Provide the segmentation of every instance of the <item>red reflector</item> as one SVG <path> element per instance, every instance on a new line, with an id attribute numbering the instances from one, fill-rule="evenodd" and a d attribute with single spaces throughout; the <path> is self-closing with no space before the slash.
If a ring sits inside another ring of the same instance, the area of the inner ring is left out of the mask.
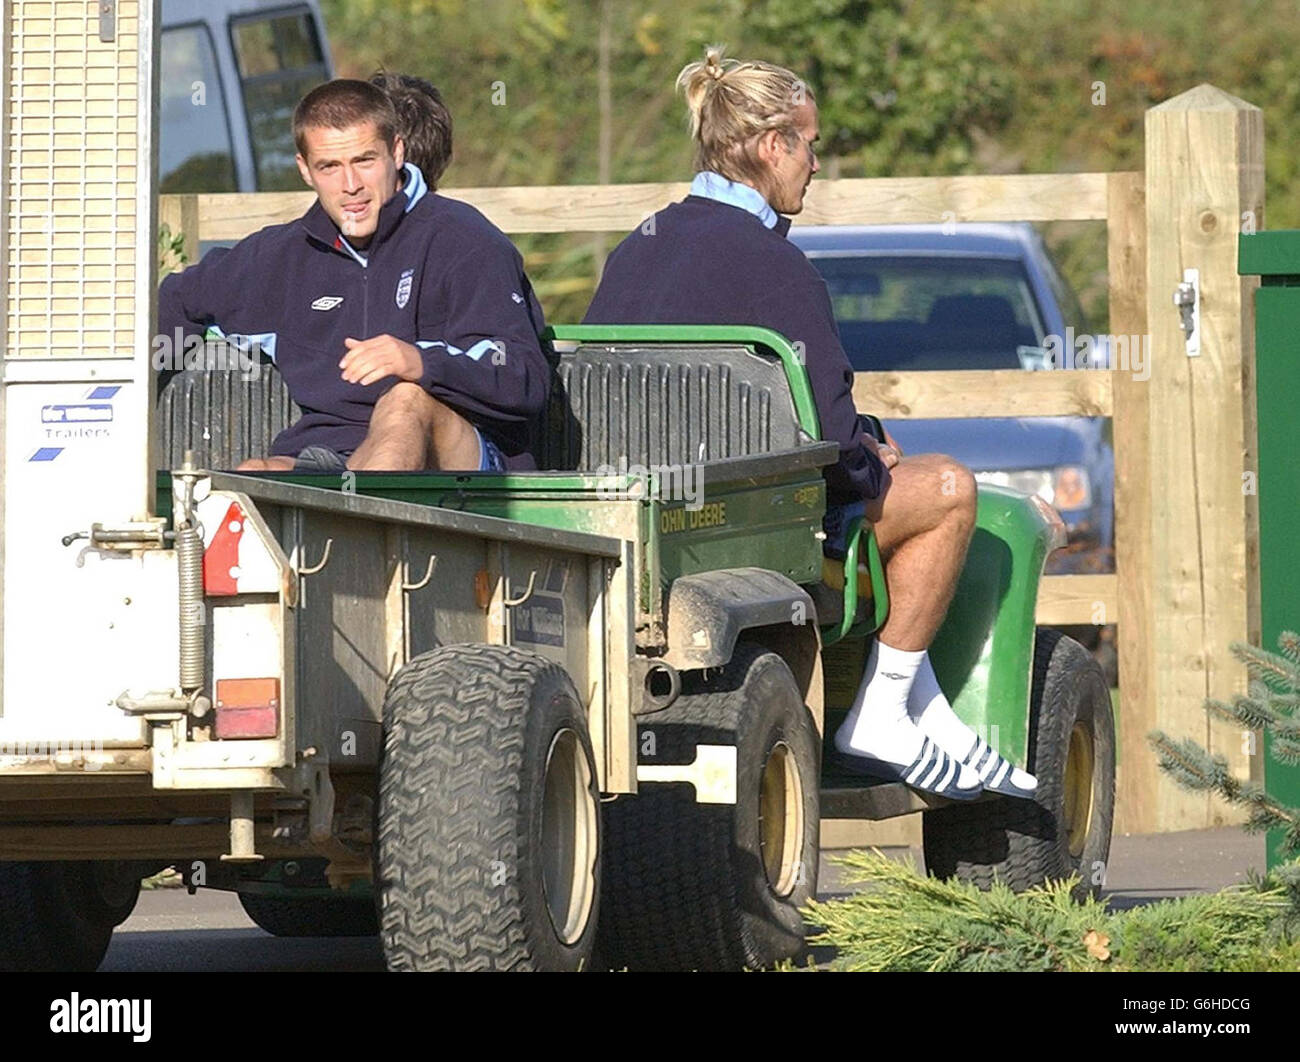
<path id="1" fill-rule="evenodd" d="M 279 678 L 262 678 L 221 679 L 216 682 L 216 720 L 215 735 L 217 739 L 271 738 L 278 735 L 279 703 Z"/>
<path id="2" fill-rule="evenodd" d="M 204 552 L 203 562 L 204 592 L 210 596 L 228 596 L 238 594 L 239 558 L 240 541 L 247 517 L 238 502 L 232 502 Z"/>

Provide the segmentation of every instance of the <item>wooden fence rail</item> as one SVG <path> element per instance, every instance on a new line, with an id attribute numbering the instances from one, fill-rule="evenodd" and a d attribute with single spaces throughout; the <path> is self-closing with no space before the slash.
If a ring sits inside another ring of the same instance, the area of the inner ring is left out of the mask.
<path id="1" fill-rule="evenodd" d="M 1262 130 L 1259 110 L 1210 86 L 1200 86 L 1148 112 L 1146 172 L 826 180 L 813 183 L 797 225 L 1086 220 L 1106 222 L 1111 335 L 1150 337 L 1150 375 L 1099 370 L 858 373 L 854 385 L 855 402 L 887 419 L 1074 415 L 1112 417 L 1115 455 L 1116 573 L 1049 577 L 1042 582 L 1038 621 L 1056 624 L 1117 623 L 1121 672 L 1119 722 L 1121 745 L 1116 830 L 1182 829 L 1236 821 L 1204 796 L 1187 795 L 1159 774 L 1143 738 L 1155 725 L 1179 736 L 1190 734 L 1226 756 L 1239 777 L 1263 777 L 1241 737 L 1209 722 L 1201 700 L 1245 690 L 1244 674 L 1227 652 L 1229 641 L 1258 635 L 1258 583 L 1252 498 L 1230 488 L 1254 454 L 1253 390 L 1253 325 L 1248 281 L 1235 276 L 1236 232 L 1246 211 L 1262 227 Z M 443 194 L 475 205 L 506 233 L 624 233 L 688 191 L 686 183 L 444 189 Z M 236 240 L 262 227 L 299 217 L 313 202 L 312 192 L 163 196 L 160 218 L 184 235 L 190 260 L 197 260 L 199 240 Z M 1202 265 L 1202 332 L 1206 349 L 1196 364 L 1184 354 L 1180 321 L 1170 299 L 1185 267 Z"/>

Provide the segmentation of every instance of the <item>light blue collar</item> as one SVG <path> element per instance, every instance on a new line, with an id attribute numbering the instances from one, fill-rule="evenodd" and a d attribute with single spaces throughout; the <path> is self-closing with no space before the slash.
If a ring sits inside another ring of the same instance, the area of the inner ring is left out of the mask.
<path id="1" fill-rule="evenodd" d="M 407 163 L 403 165 L 404 181 L 401 191 L 407 197 L 407 202 L 403 210 L 404 214 L 409 212 L 428 192 L 428 186 L 420 169 L 412 163 Z M 340 235 L 340 241 L 344 249 L 365 268 L 368 264 L 368 257 L 357 250 L 345 238 Z"/>
<path id="2" fill-rule="evenodd" d="M 776 226 L 779 216 L 758 191 L 749 185 L 732 181 L 713 171 L 700 171 L 695 176 L 690 187 L 690 195 L 712 199 L 740 208 L 756 216 L 764 226 L 770 229 Z"/>
<path id="3" fill-rule="evenodd" d="M 402 189 L 408 201 L 404 209 L 404 213 L 409 212 L 428 191 L 427 183 L 420 169 L 412 163 L 404 163 L 403 171 L 405 175 L 405 179 Z"/>

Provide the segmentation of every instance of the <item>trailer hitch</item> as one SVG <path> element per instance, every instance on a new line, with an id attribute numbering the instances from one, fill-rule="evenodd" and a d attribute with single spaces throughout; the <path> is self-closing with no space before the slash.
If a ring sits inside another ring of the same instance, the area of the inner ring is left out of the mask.
<path id="1" fill-rule="evenodd" d="M 199 720 L 210 712 L 212 706 L 210 697 L 196 691 L 179 697 L 174 690 L 148 691 L 144 696 L 135 697 L 126 690 L 112 702 L 125 713 L 155 718 L 162 720 L 188 714 Z"/>

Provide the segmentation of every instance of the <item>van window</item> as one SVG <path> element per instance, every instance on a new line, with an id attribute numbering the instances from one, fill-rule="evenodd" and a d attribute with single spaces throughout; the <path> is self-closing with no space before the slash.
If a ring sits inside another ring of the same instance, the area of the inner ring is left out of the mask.
<path id="1" fill-rule="evenodd" d="M 308 91 L 328 79 L 328 70 L 310 10 L 303 8 L 266 16 L 243 17 L 232 21 L 231 35 L 253 147 L 258 190 L 298 190 L 303 186 L 296 166 L 291 121 L 295 105 Z"/>
<path id="2" fill-rule="evenodd" d="M 211 35 L 202 23 L 164 29 L 161 35 L 160 100 L 159 189 L 161 193 L 216 192 L 237 190 L 230 130 Z"/>

